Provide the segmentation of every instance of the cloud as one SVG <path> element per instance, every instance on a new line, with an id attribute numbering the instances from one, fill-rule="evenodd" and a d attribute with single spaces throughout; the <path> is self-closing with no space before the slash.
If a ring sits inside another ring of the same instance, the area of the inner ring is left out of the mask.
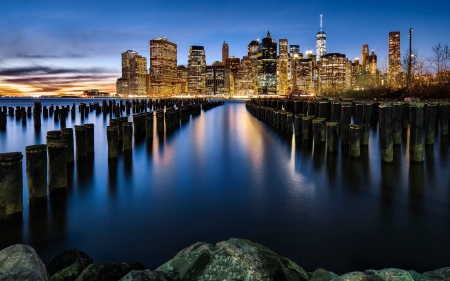
<path id="1" fill-rule="evenodd" d="M 19 53 L 14 56 L 17 58 L 37 59 L 51 59 L 70 58 L 84 58 L 88 57 L 87 55 L 83 54 L 74 54 L 72 53 L 59 55 L 37 54 Z"/>
<path id="2" fill-rule="evenodd" d="M 40 66 L 28 66 L 24 67 L 16 67 L 4 68 L 0 69 L 0 76 L 19 76 L 34 75 L 49 74 L 53 75 L 58 74 L 68 74 L 75 73 L 73 74 L 82 73 L 116 73 L 118 70 L 111 68 L 100 68 L 96 67 L 88 68 L 67 68 Z"/>

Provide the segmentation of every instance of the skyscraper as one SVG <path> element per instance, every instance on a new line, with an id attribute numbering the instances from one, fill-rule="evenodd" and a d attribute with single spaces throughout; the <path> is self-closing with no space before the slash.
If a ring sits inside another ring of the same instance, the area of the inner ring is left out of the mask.
<path id="1" fill-rule="evenodd" d="M 170 42 L 165 38 L 158 38 L 150 41 L 150 94 L 155 95 L 171 95 L 175 93 L 176 87 L 176 83 L 178 82 L 177 75 L 177 44 Z"/>
<path id="2" fill-rule="evenodd" d="M 289 86 L 293 91 L 294 87 L 294 80 L 293 82 L 294 72 L 295 67 L 294 64 L 295 64 L 294 60 L 302 59 L 302 57 L 300 54 L 300 46 L 298 45 L 290 45 L 289 56 L 289 61 L 288 80 Z"/>
<path id="3" fill-rule="evenodd" d="M 258 74 L 257 78 L 258 94 L 276 94 L 277 88 L 277 44 L 271 37 L 269 30 L 265 39 L 264 37 L 258 47 Z"/>
<path id="4" fill-rule="evenodd" d="M 363 44 L 362 47 L 361 59 L 362 71 L 368 71 L 369 50 L 369 48 L 368 44 Z"/>
<path id="5" fill-rule="evenodd" d="M 400 66 L 400 32 L 396 31 L 397 32 L 389 32 L 389 48 L 388 71 L 388 80 L 391 85 L 395 85 L 399 83 Z"/>
<path id="6" fill-rule="evenodd" d="M 326 34 L 322 29 L 322 15 L 320 15 L 320 30 L 316 35 L 316 60 L 319 61 L 321 57 L 322 56 L 326 54 Z"/>
<path id="7" fill-rule="evenodd" d="M 202 95 L 206 93 L 206 64 L 205 51 L 203 46 L 191 46 L 190 48 L 188 60 L 188 93 L 196 95 Z"/>
<path id="8" fill-rule="evenodd" d="M 254 89 L 254 93 L 258 93 L 257 77 L 258 75 L 258 51 L 259 41 L 257 40 L 252 40 L 248 46 L 248 56 L 251 62 L 252 66 L 253 77 Z"/>
<path id="9" fill-rule="evenodd" d="M 282 94 L 286 94 L 286 93 L 288 89 L 288 80 L 289 62 L 288 43 L 288 39 L 279 39 L 279 54 L 277 64 L 277 71 L 278 83 L 277 81 L 278 90 L 277 88 L 278 93 Z"/>
<path id="10" fill-rule="evenodd" d="M 227 65 L 227 60 L 229 56 L 229 48 L 228 44 L 224 41 L 223 45 L 222 46 L 222 61 L 223 65 Z"/>
<path id="11" fill-rule="evenodd" d="M 122 53 L 122 77 L 117 81 L 116 85 L 116 89 L 117 93 L 127 96 L 131 95 L 132 96 L 138 95 L 145 96 L 147 92 L 147 62 L 145 57 L 140 56 L 137 52 L 130 50 Z"/>
<path id="12" fill-rule="evenodd" d="M 377 73 L 377 56 L 372 49 L 372 52 L 370 56 L 369 55 L 368 64 L 368 70 L 371 75 L 376 75 Z"/>

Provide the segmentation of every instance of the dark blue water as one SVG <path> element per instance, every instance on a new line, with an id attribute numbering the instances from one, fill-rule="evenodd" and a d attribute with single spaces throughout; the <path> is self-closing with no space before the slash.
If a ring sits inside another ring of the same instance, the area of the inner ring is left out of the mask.
<path id="1" fill-rule="evenodd" d="M 24 164 L 24 209 L 22 219 L 1 224 L 0 249 L 18 242 L 31 245 L 46 263 L 54 255 L 68 248 L 77 247 L 92 256 L 95 262 L 108 261 L 142 261 L 149 269 L 154 269 L 173 257 L 180 250 L 198 241 L 215 243 L 233 237 L 249 239 L 262 244 L 309 270 L 321 267 L 337 272 L 394 267 L 424 271 L 450 265 L 450 155 L 448 139 L 436 136 L 435 145 L 426 148 L 424 163 L 409 163 L 407 134 L 402 145 L 394 149 L 394 164 L 381 164 L 377 127 L 372 127 L 370 145 L 362 150 L 360 160 L 348 157 L 348 149 L 341 149 L 337 155 L 327 154 L 325 145 L 316 147 L 293 136 L 285 136 L 253 117 L 242 102 L 228 102 L 223 106 L 207 111 L 171 132 L 159 136 L 155 130 L 152 141 L 135 138 L 132 152 L 120 155 L 117 161 L 107 161 L 106 126 L 110 117 L 91 113 L 83 122 L 77 112 L 76 120 L 67 119 L 67 127 L 85 123 L 95 123 L 95 157 L 69 168 L 69 186 L 66 193 L 49 196 L 46 206 L 29 208 Z M 27 145 L 45 143 L 46 131 L 61 128 L 52 118 L 43 119 L 41 130 L 37 132 L 30 117 L 26 126 L 9 116 L 7 129 L 0 132 L 0 152 L 23 151 Z M 84 101 L 79 99 L 42 100 L 42 105 L 67 105 Z M 32 105 L 32 99 L 2 99 L 0 105 Z"/>

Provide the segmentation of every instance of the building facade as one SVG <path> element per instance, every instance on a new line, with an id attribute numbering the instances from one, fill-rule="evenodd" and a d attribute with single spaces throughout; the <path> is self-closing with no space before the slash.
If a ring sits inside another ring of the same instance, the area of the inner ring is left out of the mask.
<path id="1" fill-rule="evenodd" d="M 319 92 L 326 95 L 339 93 L 347 89 L 348 83 L 347 85 L 348 80 L 346 78 L 347 60 L 345 54 L 335 53 L 329 53 L 322 56 L 319 62 Z"/>
<path id="2" fill-rule="evenodd" d="M 224 41 L 224 42 L 222 46 L 222 63 L 223 65 L 227 65 L 227 60 L 229 56 L 229 48 L 228 44 Z"/>
<path id="3" fill-rule="evenodd" d="M 248 56 L 250 60 L 252 65 L 253 79 L 253 83 L 254 93 L 258 93 L 258 86 L 257 82 L 258 70 L 258 55 L 259 41 L 257 40 L 252 40 L 248 46 Z"/>
<path id="4" fill-rule="evenodd" d="M 191 46 L 190 49 L 188 59 L 188 78 L 187 76 L 188 84 L 188 93 L 194 95 L 202 95 L 206 94 L 206 62 L 205 51 L 203 46 Z"/>
<path id="5" fill-rule="evenodd" d="M 320 15 L 320 30 L 316 35 L 316 60 L 319 61 L 322 56 L 326 54 L 326 34 L 322 29 L 322 15 Z"/>
<path id="6" fill-rule="evenodd" d="M 150 75 L 150 88 L 149 90 L 151 95 L 162 96 L 168 96 L 176 93 L 177 75 L 177 44 L 170 42 L 165 38 L 158 38 L 150 41 L 150 67 L 149 71 Z"/>
<path id="7" fill-rule="evenodd" d="M 367 44 L 363 44 L 362 46 L 361 57 L 361 61 L 362 71 L 367 71 L 368 73 L 368 67 L 369 67 L 368 63 L 369 57 L 369 45 Z"/>
<path id="8" fill-rule="evenodd" d="M 254 79 L 251 59 L 247 56 L 244 56 L 241 61 L 238 69 L 235 76 L 235 81 L 234 86 L 235 88 L 234 93 L 237 95 L 243 95 L 254 94 Z"/>
<path id="9" fill-rule="evenodd" d="M 400 45 L 400 32 L 396 31 L 397 32 L 389 32 L 389 47 L 388 70 L 388 81 L 391 86 L 396 86 L 400 85 L 401 81 L 401 68 Z"/>
<path id="10" fill-rule="evenodd" d="M 289 86 L 288 82 L 289 80 L 289 62 L 288 43 L 288 39 L 282 38 L 284 39 L 279 39 L 279 55 L 277 61 L 277 79 L 278 77 L 277 86 L 277 92 L 280 94 L 287 94 Z"/>
<path id="11" fill-rule="evenodd" d="M 212 64 L 214 65 L 208 66 L 206 68 L 206 94 L 209 95 L 221 95 L 225 93 L 229 92 L 229 90 L 225 88 L 225 81 L 226 83 L 225 74 L 226 76 L 225 66 L 220 62 L 216 63 Z"/>
<path id="12" fill-rule="evenodd" d="M 122 53 L 122 77 L 117 80 L 116 85 L 116 93 L 126 96 L 146 96 L 147 92 L 147 61 L 145 57 L 140 56 L 137 52 L 130 50 Z"/>
<path id="13" fill-rule="evenodd" d="M 277 43 L 272 39 L 269 30 L 265 39 L 264 37 L 258 47 L 258 73 L 257 80 L 258 94 L 277 94 Z"/>

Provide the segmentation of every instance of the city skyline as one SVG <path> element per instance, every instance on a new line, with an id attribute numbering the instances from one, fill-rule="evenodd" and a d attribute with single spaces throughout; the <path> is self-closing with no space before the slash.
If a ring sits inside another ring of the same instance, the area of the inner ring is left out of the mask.
<path id="1" fill-rule="evenodd" d="M 320 28 L 319 16 L 323 13 L 323 30 L 327 35 L 327 53 L 343 53 L 350 61 L 361 56 L 361 46 L 366 43 L 377 54 L 379 67 L 388 60 L 389 32 L 400 31 L 401 43 L 400 49 L 402 56 L 408 48 L 408 29 L 413 28 L 413 45 L 424 58 L 430 57 L 432 47 L 439 43 L 450 43 L 450 38 L 445 32 L 445 27 L 450 26 L 450 20 L 444 16 L 450 3 L 438 0 L 433 7 L 423 5 L 417 1 L 409 1 L 408 5 L 383 1 L 365 4 L 355 1 L 340 3 L 325 1 L 317 3 L 278 3 L 267 1 L 247 1 L 243 3 L 236 1 L 218 4 L 199 0 L 195 9 L 186 1 L 172 1 L 170 5 L 158 2 L 138 1 L 133 5 L 122 5 L 117 1 L 98 1 L 94 3 L 83 1 L 44 1 L 23 1 L 12 4 L 0 3 L 2 42 L 0 46 L 0 94 L 27 93 L 74 93 L 90 88 L 97 88 L 103 91 L 115 92 L 116 79 L 121 75 L 121 63 L 120 54 L 128 50 L 134 50 L 147 59 L 147 69 L 149 65 L 149 41 L 163 36 L 178 45 L 177 63 L 186 66 L 190 45 L 204 46 L 207 66 L 222 59 L 222 45 L 225 40 L 229 46 L 229 55 L 241 58 L 247 54 L 247 46 L 255 38 L 264 38 L 268 29 L 276 43 L 281 38 L 287 38 L 290 45 L 300 45 L 300 52 L 304 53 L 308 48 L 315 53 L 315 37 Z"/>

